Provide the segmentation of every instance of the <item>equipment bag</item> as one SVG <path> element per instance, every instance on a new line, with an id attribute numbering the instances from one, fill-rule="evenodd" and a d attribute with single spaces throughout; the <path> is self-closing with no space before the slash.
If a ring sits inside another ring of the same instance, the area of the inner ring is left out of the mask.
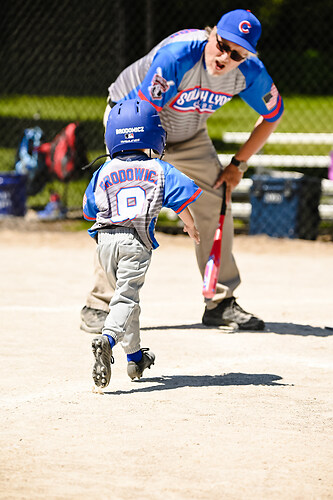
<path id="1" fill-rule="evenodd" d="M 49 179 L 49 174 L 46 159 L 46 155 L 40 149 L 43 141 L 44 133 L 40 127 L 36 126 L 36 127 L 25 129 L 19 143 L 15 159 L 15 170 L 17 174 L 26 176 L 27 196 L 32 196 L 41 191 Z"/>
<path id="2" fill-rule="evenodd" d="M 88 162 L 87 158 L 85 145 L 81 133 L 80 127 L 78 123 L 69 123 L 51 142 L 42 144 L 39 150 L 44 153 L 46 157 L 46 163 L 50 174 L 63 182 L 66 182 L 82 175 L 81 168 L 84 165 Z"/>

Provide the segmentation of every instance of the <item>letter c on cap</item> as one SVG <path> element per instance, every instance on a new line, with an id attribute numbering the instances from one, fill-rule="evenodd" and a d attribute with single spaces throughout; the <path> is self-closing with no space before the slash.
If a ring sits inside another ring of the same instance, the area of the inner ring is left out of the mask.
<path id="1" fill-rule="evenodd" d="M 249 21 L 243 20 L 245 21 L 240 22 L 239 26 L 239 30 L 243 33 L 248 34 L 249 32 L 249 28 L 251 28 L 251 23 Z"/>

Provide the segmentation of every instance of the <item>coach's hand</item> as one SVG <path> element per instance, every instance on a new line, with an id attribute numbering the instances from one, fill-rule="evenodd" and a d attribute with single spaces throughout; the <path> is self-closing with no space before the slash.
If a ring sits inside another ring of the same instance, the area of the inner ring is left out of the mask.
<path id="1" fill-rule="evenodd" d="M 224 182 L 226 182 L 226 202 L 229 203 L 231 202 L 231 197 L 233 189 L 237 186 L 242 178 L 243 174 L 236 166 L 231 163 L 223 169 L 221 173 L 218 177 L 213 187 L 214 189 L 218 189 L 222 184 Z"/>

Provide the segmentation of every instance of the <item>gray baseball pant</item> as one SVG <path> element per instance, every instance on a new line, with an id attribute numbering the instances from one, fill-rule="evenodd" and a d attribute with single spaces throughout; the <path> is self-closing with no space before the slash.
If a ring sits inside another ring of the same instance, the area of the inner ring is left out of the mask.
<path id="1" fill-rule="evenodd" d="M 102 334 L 112 335 L 116 343 L 120 342 L 126 354 L 136 353 L 140 348 L 140 305 L 139 292 L 144 283 L 145 278 L 151 259 L 151 253 L 135 235 L 135 230 L 118 227 L 120 228 L 98 231 L 98 238 L 97 255 L 101 266 L 104 270 L 103 279 L 107 278 L 112 295 L 109 305 L 110 311 L 105 321 Z"/>

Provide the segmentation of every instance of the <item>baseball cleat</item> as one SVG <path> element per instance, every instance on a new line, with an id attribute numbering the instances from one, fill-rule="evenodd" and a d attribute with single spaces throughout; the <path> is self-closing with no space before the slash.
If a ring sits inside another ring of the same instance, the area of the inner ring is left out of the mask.
<path id="1" fill-rule="evenodd" d="M 206 308 L 202 320 L 203 324 L 207 326 L 231 326 L 237 329 L 244 330 L 259 331 L 264 329 L 265 325 L 264 321 L 245 311 L 237 304 L 235 297 L 225 298 L 222 302 L 220 302 L 216 308 L 209 310 Z"/>
<path id="2" fill-rule="evenodd" d="M 141 379 L 143 372 L 146 368 L 150 369 L 151 365 L 153 365 L 155 361 L 155 357 L 154 353 L 147 348 L 141 348 L 142 355 L 142 359 L 137 363 L 133 361 L 128 362 L 127 369 L 127 373 L 129 377 L 133 380 L 136 378 Z"/>
<path id="3" fill-rule="evenodd" d="M 89 333 L 98 334 L 102 333 L 102 328 L 103 330 L 105 320 L 108 314 L 108 313 L 102 310 L 91 308 L 86 306 L 85 305 L 81 311 L 81 323 L 80 328 L 85 331 Z"/>
<path id="4" fill-rule="evenodd" d="M 93 368 L 92 375 L 95 385 L 102 388 L 106 387 L 109 383 L 111 378 L 111 366 L 114 362 L 114 359 L 112 355 L 112 350 L 108 338 L 105 336 L 100 336 L 93 339 L 92 344 L 92 351 L 94 355 L 95 359 L 95 363 Z"/>

